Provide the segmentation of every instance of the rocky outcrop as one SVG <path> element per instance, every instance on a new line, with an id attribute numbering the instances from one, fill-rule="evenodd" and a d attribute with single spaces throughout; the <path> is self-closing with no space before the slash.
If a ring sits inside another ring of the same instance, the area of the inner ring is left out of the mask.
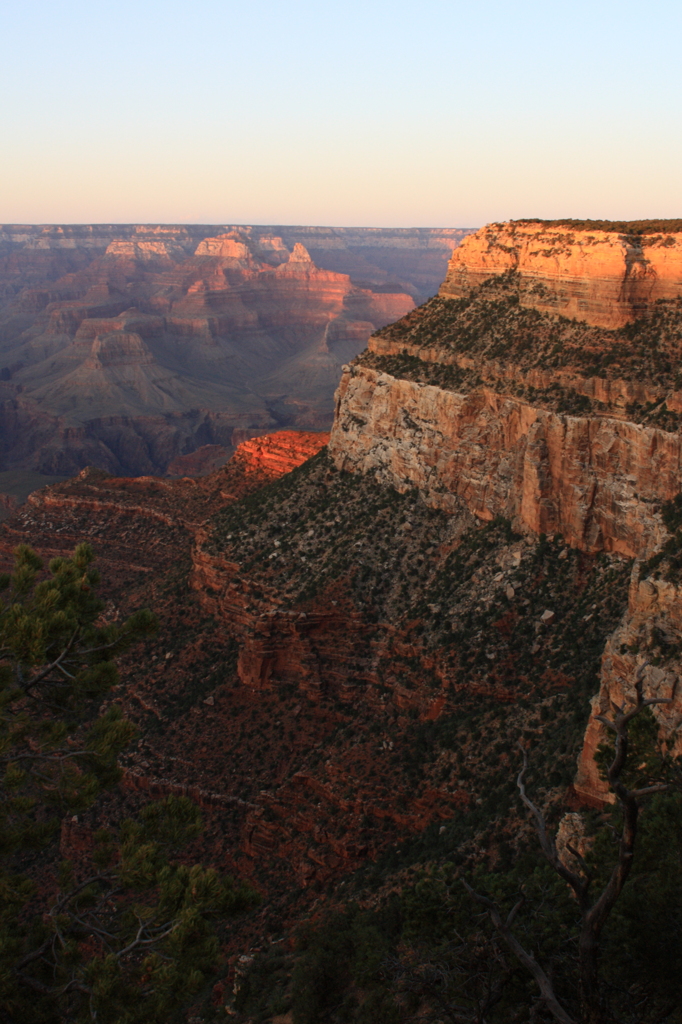
<path id="1" fill-rule="evenodd" d="M 15 510 L 18 506 L 19 502 L 15 494 L 7 493 L 0 493 L 0 508 L 11 511 Z"/>
<path id="2" fill-rule="evenodd" d="M 454 511 L 460 498 L 483 521 L 502 514 L 534 533 L 561 533 L 572 545 L 588 551 L 609 550 L 628 556 L 651 554 L 664 535 L 656 503 L 673 497 L 680 489 L 682 444 L 678 435 L 612 419 L 562 416 L 483 387 L 466 394 L 396 378 L 363 366 L 345 367 L 337 398 L 337 412 L 329 449 L 339 469 L 370 474 L 400 490 L 417 487 L 433 507 Z"/>
<path id="3" fill-rule="evenodd" d="M 231 462 L 230 471 L 243 473 L 246 478 L 266 480 L 275 479 L 290 472 L 322 449 L 329 442 L 329 434 L 322 432 L 279 431 L 264 437 L 256 437 L 241 443 Z"/>
<path id="4" fill-rule="evenodd" d="M 682 589 L 678 584 L 648 575 L 640 579 L 640 566 L 636 563 L 630 586 L 628 608 L 619 627 L 607 641 L 602 661 L 600 688 L 592 701 L 592 711 L 580 757 L 575 785 L 576 792 L 586 802 L 598 806 L 612 798 L 593 758 L 600 744 L 610 739 L 609 731 L 597 717 L 612 718 L 616 707 L 627 707 L 637 702 L 636 685 L 641 682 L 643 698 L 667 701 L 651 707 L 659 728 L 659 737 L 668 753 L 676 757 L 682 755 L 682 694 L 679 683 L 682 672 L 682 660 L 678 650 L 682 636 Z"/>
<path id="5" fill-rule="evenodd" d="M 322 692 L 335 694 L 342 699 L 351 699 L 360 678 L 371 676 L 367 643 L 368 625 L 361 614 L 335 602 L 306 612 L 280 607 L 282 601 L 276 587 L 265 588 L 261 582 L 255 587 L 240 565 L 207 550 L 210 533 L 199 532 L 194 552 L 191 582 L 203 606 L 239 638 L 238 676 L 242 684 L 255 693 L 289 684 L 311 697 L 318 698 Z"/>
<path id="6" fill-rule="evenodd" d="M 133 262 L 165 264 L 171 264 L 179 258 L 183 259 L 184 253 L 182 245 L 177 242 L 160 239 L 142 240 L 117 238 L 108 244 L 103 256 L 118 259 L 124 258 Z"/>
<path id="7" fill-rule="evenodd" d="M 18 528 L 22 519 L 33 523 L 33 516 L 42 516 L 53 523 L 48 529 L 57 529 L 56 522 L 62 514 L 67 518 L 77 514 L 81 523 L 89 514 L 138 517 L 146 523 L 152 522 L 189 530 L 190 535 L 216 509 L 230 503 L 299 466 L 322 448 L 328 441 L 329 434 L 285 431 L 251 439 L 241 444 L 229 462 L 197 480 L 185 477 L 171 481 L 152 476 L 120 478 L 94 467 L 87 467 L 73 479 L 53 484 L 29 494 L 26 507 L 20 511 L 20 519 L 6 530 Z M 8 498 L 13 508 L 17 508 L 17 501 Z"/>
<path id="8" fill-rule="evenodd" d="M 674 298 L 682 292 L 682 233 L 676 224 L 676 230 L 633 235 L 624 231 L 578 230 L 566 225 L 529 221 L 513 221 L 489 225 L 466 238 L 453 255 L 439 295 L 449 298 L 459 298 L 493 276 L 511 271 L 520 275 L 520 300 L 522 304 L 546 312 L 555 313 L 606 328 L 617 328 L 639 316 L 658 300 Z"/>
<path id="9" fill-rule="evenodd" d="M 229 450 L 221 445 L 205 445 L 186 455 L 179 455 L 168 464 L 167 475 L 171 477 L 200 477 L 217 469 L 225 463 L 230 456 Z"/>
<path id="10" fill-rule="evenodd" d="M 234 233 L 227 233 L 211 238 L 207 238 L 200 242 L 195 251 L 195 256 L 219 257 L 226 260 L 235 261 L 233 265 L 249 268 L 257 266 L 247 245 Z"/>
<path id="11" fill-rule="evenodd" d="M 649 559 L 669 540 L 660 507 L 682 491 L 682 443 L 678 412 L 682 406 L 676 374 L 680 346 L 679 297 L 682 293 L 682 233 L 648 235 L 526 223 L 491 226 L 466 239 L 453 256 L 440 299 L 370 339 L 368 352 L 343 370 L 329 450 L 338 469 L 369 475 L 403 493 L 417 487 L 428 505 L 457 515 L 462 503 L 483 522 L 502 515 L 529 536 L 558 534 L 580 551 Z M 574 788 L 581 802 L 600 806 L 609 796 L 593 757 L 608 733 L 599 718 L 634 699 L 636 680 L 641 678 L 645 697 L 670 701 L 654 707 L 661 741 L 675 755 L 682 753 L 679 640 L 682 633 L 682 600 L 675 576 L 647 575 L 636 561 L 627 610 L 603 651 L 599 693 L 594 698 Z M 560 411 L 567 403 L 583 411 L 575 414 Z M 540 622 L 553 623 L 552 610 Z M 536 310 L 534 318 L 518 310 Z"/>

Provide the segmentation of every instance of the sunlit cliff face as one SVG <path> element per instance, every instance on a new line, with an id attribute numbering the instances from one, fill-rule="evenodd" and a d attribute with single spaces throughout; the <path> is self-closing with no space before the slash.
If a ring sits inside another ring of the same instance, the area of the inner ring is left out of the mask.
<path id="1" fill-rule="evenodd" d="M 638 236 L 612 231 L 573 230 L 568 226 L 546 226 L 539 222 L 510 222 L 489 225 L 467 238 L 453 254 L 440 295 L 451 298 L 461 297 L 492 276 L 510 271 L 520 274 L 520 301 L 525 306 L 585 321 L 589 324 L 614 329 L 634 319 L 659 299 L 674 298 L 682 289 L 682 233 L 660 232 Z"/>

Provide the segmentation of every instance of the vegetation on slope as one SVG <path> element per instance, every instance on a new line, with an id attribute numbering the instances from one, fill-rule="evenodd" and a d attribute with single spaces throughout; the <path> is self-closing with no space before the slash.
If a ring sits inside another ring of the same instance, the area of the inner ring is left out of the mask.
<path id="1" fill-rule="evenodd" d="M 543 863 L 520 804 L 515 783 L 521 742 L 530 752 L 532 794 L 556 825 L 565 808 L 606 638 L 619 621 L 626 604 L 631 563 L 611 556 L 592 558 L 568 548 L 559 536 L 532 541 L 516 535 L 504 520 L 483 525 L 428 509 L 415 491 L 400 495 L 366 477 L 337 473 L 324 451 L 294 473 L 214 518 L 213 548 L 238 561 L 264 596 L 277 593 L 290 609 L 321 610 L 330 579 L 345 581 L 347 599 L 373 623 L 371 646 L 357 653 L 366 659 L 364 692 L 389 698 L 382 710 L 338 702 L 339 732 L 327 740 L 326 755 L 333 761 L 345 744 L 373 736 L 377 743 L 375 786 L 378 792 L 391 771 L 395 791 L 409 779 L 412 801 L 431 788 L 459 799 L 451 814 L 384 851 L 336 892 L 333 916 L 319 912 L 301 932 L 293 955 L 278 943 L 257 957 L 238 991 L 237 1008 L 250 1020 L 265 1020 L 292 1009 L 295 1024 L 317 1021 L 405 1021 L 419 1010 L 425 1020 L 445 1019 L 441 998 L 465 1003 L 472 1021 L 498 981 L 505 992 L 485 1016 L 492 1021 L 546 1019 L 531 981 L 504 949 L 489 922 L 477 912 L 459 881 L 463 876 L 509 909 L 522 890 L 527 903 L 518 925 L 525 945 L 542 952 L 544 966 L 553 972 L 557 991 L 570 1007 L 575 983 L 576 906 L 565 887 Z M 635 886 L 629 888 L 607 934 L 605 969 L 626 1019 L 635 1020 L 643 1000 L 660 1012 L 659 994 L 678 1000 L 675 980 L 657 990 L 661 974 L 645 944 L 626 934 L 628 918 L 641 913 L 648 929 L 647 899 L 661 911 L 664 881 L 653 853 L 654 836 L 664 830 L 667 842 L 677 842 L 676 797 L 668 797 L 645 819 L 646 837 Z M 389 699 L 398 691 L 407 699 L 446 693 L 444 713 L 434 721 L 411 714 L 399 735 Z M 631 963 L 647 963 L 640 987 L 624 991 L 623 949 Z M 602 836 L 595 843 L 595 871 L 605 872 L 612 852 Z M 402 625 L 400 652 L 391 649 L 388 634 Z M 599 814 L 588 820 L 588 831 L 598 832 Z"/>
<path id="2" fill-rule="evenodd" d="M 541 224 L 544 228 L 565 227 L 577 231 L 596 231 L 613 232 L 630 236 L 654 236 L 658 234 L 668 234 L 682 232 L 682 219 L 650 219 L 627 221 L 620 221 L 577 219 L 544 220 L 533 218 L 524 218 L 510 222 L 514 224 Z"/>
<path id="3" fill-rule="evenodd" d="M 300 929 L 294 953 L 276 946 L 258 956 L 237 997 L 237 1007 L 255 1021 L 269 1021 L 274 1014 L 291 1010 L 294 1024 L 316 1024 L 319 1020 L 365 1024 L 401 1024 L 408 1021 L 500 1022 L 552 1021 L 529 976 L 511 954 L 487 916 L 471 899 L 461 881 L 466 879 L 508 913 L 521 897 L 525 903 L 515 926 L 518 939 L 534 953 L 552 979 L 554 992 L 577 1020 L 581 1020 L 577 984 L 577 905 L 568 888 L 538 856 L 531 842 L 512 868 L 490 872 L 484 863 L 466 875 L 447 860 L 403 873 L 402 885 L 373 902 L 353 900 Z M 634 1022 L 679 1021 L 682 992 L 677 964 L 682 951 L 678 918 L 681 904 L 682 800 L 677 792 L 657 797 L 643 815 L 640 838 L 631 876 L 609 922 L 602 948 L 601 967 L 606 994 L 601 1020 Z M 596 818 L 589 823 L 591 849 L 586 858 L 596 878 L 603 882 L 614 860 L 609 831 L 618 825 L 617 814 L 607 816 L 607 829 Z"/>
<path id="4" fill-rule="evenodd" d="M 254 903 L 255 893 L 197 864 L 182 863 L 178 851 L 202 830 L 198 810 L 187 798 L 163 800 L 145 808 L 136 820 L 125 820 L 86 834 L 80 845 L 72 840 L 81 814 L 121 779 L 118 756 L 130 743 L 136 731 L 115 703 L 102 712 L 99 705 L 119 679 L 114 658 L 156 630 L 156 619 L 147 611 L 139 611 L 122 623 L 102 622 L 103 602 L 97 597 L 98 573 L 91 567 L 92 551 L 82 543 L 70 558 L 53 559 L 49 575 L 41 577 L 42 562 L 28 546 L 17 547 L 14 573 L 0 577 L 0 777 L 0 1000 L 5 1020 L 33 1024 L 64 1021 L 121 1024 L 165 1022 L 172 1011 L 202 986 L 216 963 L 218 946 L 210 921 L 232 915 Z"/>
<path id="5" fill-rule="evenodd" d="M 290 475 L 214 516 L 213 546 L 231 560 L 238 557 L 255 593 L 274 593 L 290 609 L 309 610 L 318 607 L 331 583 L 342 583 L 344 597 L 372 624 L 369 636 L 357 638 L 354 661 L 347 666 L 347 682 L 364 688 L 361 680 L 374 677 L 370 690 L 386 700 L 398 688 L 417 707 L 442 694 L 450 713 L 433 721 L 414 722 L 399 757 L 419 788 L 438 779 L 484 799 L 481 821 L 499 817 L 513 795 L 514 744 L 518 738 L 545 743 L 538 756 L 547 771 L 548 790 L 570 784 L 592 694 L 598 689 L 598 668 L 605 637 L 614 629 L 625 607 L 631 562 L 612 556 L 591 557 L 566 546 L 561 537 L 532 540 L 514 534 L 504 519 L 482 525 L 466 512 L 453 516 L 427 507 L 416 490 L 400 494 L 364 476 L 337 472 L 325 450 Z M 497 735 L 493 750 L 487 741 Z"/>
<path id="6" fill-rule="evenodd" d="M 682 300 L 658 302 L 645 317 L 612 331 L 520 306 L 515 274 L 511 272 L 488 280 L 467 297 L 455 300 L 436 297 L 376 335 L 402 349 L 396 355 L 380 355 L 368 350 L 355 361 L 395 376 L 465 392 L 484 383 L 489 387 L 555 410 L 575 414 L 607 411 L 604 405 L 588 395 L 579 393 L 567 380 L 553 379 L 547 386 L 533 387 L 524 378 L 534 370 L 552 374 L 565 369 L 584 378 L 619 379 L 647 384 L 660 389 L 682 390 L 682 373 L 679 368 L 682 351 Z M 628 419 L 669 429 L 678 429 L 680 416 L 667 409 L 663 395 L 661 400 L 627 407 Z"/>
<path id="7" fill-rule="evenodd" d="M 258 801 L 276 842 L 297 815 L 315 822 L 315 833 L 301 837 L 318 863 L 324 863 L 326 845 L 350 837 L 367 851 L 365 867 L 337 885 L 330 874 L 301 889 L 292 881 L 290 855 L 271 848 L 252 865 L 266 894 L 263 916 L 251 917 L 248 945 L 262 948 L 240 985 L 236 1008 L 238 1021 L 269 1021 L 291 1009 L 295 1024 L 422 1020 L 449 1020 L 438 999 L 463 1005 L 472 1021 L 500 982 L 503 996 L 483 1014 L 492 1022 L 546 1020 L 535 989 L 461 886 L 463 877 L 508 910 L 523 891 L 526 903 L 517 920 L 520 937 L 553 973 L 557 991 L 570 1007 L 575 976 L 576 905 L 542 861 L 515 789 L 521 744 L 530 752 L 529 790 L 554 826 L 564 812 L 605 642 L 625 609 L 630 563 L 611 556 L 589 557 L 567 547 L 560 537 L 520 538 L 504 520 L 482 525 L 464 511 L 452 517 L 428 508 L 415 490 L 401 495 L 366 477 L 337 473 L 325 451 L 296 471 L 213 516 L 212 551 L 240 564 L 254 610 L 276 607 L 321 617 L 335 607 L 348 624 L 352 653 L 344 662 L 345 696 L 321 662 L 325 686 L 313 700 L 293 683 L 273 680 L 273 694 L 245 695 L 232 678 L 236 642 L 229 643 L 222 666 L 214 658 L 186 666 L 183 685 L 166 693 L 159 673 L 144 692 L 157 701 L 152 742 L 167 732 L 176 752 L 194 730 L 197 774 L 210 730 L 220 729 L 219 765 L 229 792 Z M 626 891 L 606 939 L 604 967 L 624 1021 L 645 1020 L 664 1009 L 658 995 L 678 1005 L 677 976 L 670 968 L 679 951 L 675 942 L 663 943 L 654 915 L 673 931 L 677 909 L 678 807 L 668 796 L 646 818 L 635 885 Z M 296 772 L 312 778 L 318 788 L 298 793 L 295 807 L 277 796 Z M 158 659 L 182 657 L 180 633 L 152 647 Z M 595 871 L 603 873 L 612 853 L 602 836 L 594 840 Z M 315 898 L 320 900 L 292 947 L 290 925 Z M 228 707 L 222 720 L 202 708 L 207 690 Z M 222 1020 L 225 1011 L 207 996 L 201 1020 Z M 181 566 L 161 583 L 172 599 L 186 569 Z M 588 833 L 599 833 L 600 814 L 587 818 Z M 441 717 L 428 717 L 432 701 L 443 699 Z M 139 665 L 135 677 L 149 675 L 150 666 Z M 641 938 L 631 921 L 642 921 Z"/>

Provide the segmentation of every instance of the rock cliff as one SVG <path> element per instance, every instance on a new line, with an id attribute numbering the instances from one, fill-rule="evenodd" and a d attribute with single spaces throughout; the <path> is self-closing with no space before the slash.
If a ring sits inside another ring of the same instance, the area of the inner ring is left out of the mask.
<path id="1" fill-rule="evenodd" d="M 368 347 L 343 373 L 331 437 L 285 433 L 245 440 L 231 460 L 198 480 L 181 474 L 225 459 L 227 447 L 210 443 L 169 463 L 180 479 L 117 479 L 93 469 L 35 495 L 1 527 L 3 557 L 19 540 L 30 540 L 47 556 L 63 553 L 84 537 L 99 549 L 111 617 L 144 600 L 160 612 L 163 624 L 146 663 L 133 653 L 125 664 L 125 684 L 115 697 L 140 726 L 139 746 L 125 757 L 122 808 L 145 794 L 190 793 L 206 812 L 203 854 L 211 862 L 254 878 L 265 894 L 263 916 L 249 925 L 254 943 L 270 930 L 285 934 L 314 899 L 341 894 L 336 884 L 354 870 L 362 899 L 376 903 L 376 884 L 391 892 L 415 863 L 508 864 L 533 837 L 515 792 L 519 742 L 530 751 L 532 792 L 556 816 L 582 805 L 603 806 L 608 796 L 593 759 L 605 733 L 596 716 L 629 699 L 639 679 L 648 695 L 672 700 L 655 711 L 661 741 L 680 753 L 682 634 L 682 472 L 680 462 L 682 303 L 672 294 L 618 327 L 578 320 L 530 304 L 524 268 L 516 264 L 451 298 L 442 294 L 371 336 Z M 254 292 L 268 275 L 305 295 L 317 279 L 320 304 L 337 302 L 338 273 L 319 270 L 304 250 L 259 240 L 260 250 L 223 231 L 190 258 L 191 284 L 178 300 L 193 311 L 176 319 L 200 333 L 210 315 L 249 318 L 245 278 Z M 169 313 L 129 307 L 108 318 L 92 308 L 73 334 L 70 359 L 112 374 L 126 349 L 150 373 Z M 341 318 L 336 318 L 324 335 L 331 348 Z M 224 283 L 239 278 L 239 304 Z M 607 303 L 601 284 L 594 293 L 604 316 Z M 354 291 L 352 316 L 368 298 Z"/>
<path id="2" fill-rule="evenodd" d="M 453 254 L 440 294 L 448 298 L 460 298 L 491 277 L 510 271 L 520 276 L 519 298 L 522 304 L 546 312 L 551 312 L 606 328 L 617 328 L 634 319 L 658 300 L 677 297 L 682 289 L 682 223 L 672 222 L 657 231 L 655 221 L 647 233 L 624 226 L 624 230 L 575 229 L 569 222 L 513 221 L 489 225 L 465 239 L 462 247 Z"/>
<path id="3" fill-rule="evenodd" d="M 491 226 L 466 239 L 453 256 L 440 297 L 370 339 L 368 351 L 344 369 L 329 450 L 339 469 L 367 474 L 404 492 L 416 486 L 429 505 L 456 514 L 462 503 L 483 522 L 502 515 L 528 536 L 560 534 L 570 546 L 589 553 L 610 552 L 636 560 L 627 611 L 604 649 L 600 684 L 582 751 L 575 789 L 582 799 L 598 803 L 607 797 L 592 756 L 607 735 L 596 717 L 633 698 L 636 678 L 642 680 L 645 696 L 672 700 L 655 711 L 663 741 L 677 754 L 682 748 L 677 730 L 682 719 L 682 701 L 677 693 L 679 617 L 679 592 L 675 570 L 664 579 L 652 577 L 651 567 L 671 545 L 669 511 L 682 488 L 679 374 L 682 288 L 681 233 L 662 229 L 657 236 L 524 222 Z"/>
<path id="4" fill-rule="evenodd" d="M 656 503 L 674 496 L 679 491 L 682 445 L 678 435 L 613 419 L 564 416 L 483 386 L 464 394 L 415 381 L 396 378 L 363 365 L 345 368 L 338 394 L 338 410 L 329 448 L 340 470 L 365 472 L 402 490 L 417 486 L 432 506 L 454 511 L 458 497 L 483 521 L 506 515 L 520 527 L 539 533 L 560 533 L 573 545 L 589 551 L 610 550 L 629 556 L 652 553 L 664 537 Z"/>
<path id="5" fill-rule="evenodd" d="M 682 695 L 678 686 L 682 669 L 682 581 L 680 577 L 679 551 L 682 540 L 675 528 L 680 524 L 671 522 L 671 512 L 679 511 L 679 504 L 671 501 L 666 508 L 666 522 L 674 534 L 650 560 L 635 563 L 630 581 L 627 608 L 618 627 L 608 638 L 603 655 L 599 691 L 592 699 L 592 711 L 579 761 L 575 789 L 581 798 L 598 806 L 611 798 L 593 757 L 600 745 L 610 738 L 598 716 L 611 717 L 615 707 L 626 707 L 637 700 L 636 687 L 640 686 L 644 698 L 663 701 L 652 707 L 663 749 L 675 757 L 682 755 Z"/>

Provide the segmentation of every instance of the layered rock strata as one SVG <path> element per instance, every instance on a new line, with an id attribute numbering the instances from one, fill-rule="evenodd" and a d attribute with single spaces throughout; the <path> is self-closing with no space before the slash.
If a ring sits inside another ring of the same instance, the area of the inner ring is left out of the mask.
<path id="1" fill-rule="evenodd" d="M 617 328 L 634 319 L 658 300 L 676 297 L 682 288 L 682 225 L 671 221 L 671 230 L 651 228 L 651 233 L 571 228 L 570 223 L 558 224 L 529 221 L 513 221 L 489 225 L 466 238 L 453 255 L 439 295 L 449 298 L 460 298 L 491 277 L 507 272 L 517 272 L 521 278 L 520 299 L 522 304 L 545 312 L 556 313 L 607 328 Z"/>
<path id="2" fill-rule="evenodd" d="M 350 251 L 363 240 L 360 228 L 352 237 L 329 230 L 282 233 L 253 228 L 107 227 L 96 228 L 0 228 L 0 469 L 27 468 L 50 474 L 74 473 L 89 463 L 124 476 L 164 472 L 172 461 L 210 443 L 230 450 L 232 430 L 261 431 L 291 425 L 308 430 L 330 426 L 334 389 L 341 364 L 362 349 L 372 331 L 410 311 L 421 288 L 406 272 L 398 279 Z M 405 272 L 438 258 L 442 267 L 463 232 L 427 233 L 370 234 L 374 246 L 402 254 Z M 317 265 L 301 239 L 314 241 L 317 260 L 332 252 L 332 266 Z"/>
<path id="3" fill-rule="evenodd" d="M 589 552 L 609 551 L 643 560 L 659 552 L 670 536 L 660 514 L 661 504 L 674 498 L 682 490 L 681 435 L 603 416 L 566 417 L 481 386 L 468 395 L 393 377 L 362 365 L 346 368 L 337 397 L 339 407 L 329 448 L 339 469 L 369 474 L 403 492 L 416 486 L 430 506 L 456 514 L 462 501 L 481 521 L 503 516 L 512 519 L 518 528 L 534 535 L 560 533 L 572 547 Z M 662 744 L 674 756 L 682 755 L 682 698 L 678 685 L 682 664 L 678 653 L 682 634 L 682 590 L 677 582 L 653 577 L 636 561 L 627 608 L 620 625 L 607 641 L 602 661 L 599 692 L 594 698 L 574 786 L 579 801 L 599 807 L 612 798 L 594 759 L 598 748 L 610 735 L 602 720 L 636 700 L 635 684 L 641 679 L 644 698 L 666 700 L 653 708 Z"/>
<path id="4" fill-rule="evenodd" d="M 641 565 L 636 564 L 631 580 L 627 610 L 620 625 L 608 639 L 603 656 L 599 691 L 592 700 L 592 711 L 579 761 L 575 790 L 585 802 L 599 806 L 612 798 L 595 762 L 595 756 L 600 745 L 610 740 L 610 735 L 600 718 L 612 719 L 617 708 L 630 708 L 637 702 L 636 686 L 641 686 L 642 697 L 663 702 L 652 706 L 652 712 L 657 722 L 663 749 L 673 757 L 682 756 L 682 695 L 679 684 L 682 671 L 680 644 L 682 637 L 682 588 L 678 580 L 664 580 L 648 573 L 641 579 Z"/>
<path id="5" fill-rule="evenodd" d="M 503 515 L 528 535 L 559 534 L 573 547 L 591 554 L 606 551 L 641 560 L 660 552 L 670 537 L 660 509 L 682 491 L 682 442 L 679 429 L 682 266 L 682 235 L 678 230 L 651 236 L 525 223 L 491 226 L 469 237 L 454 254 L 439 299 L 370 339 L 368 351 L 343 371 L 329 451 L 339 469 L 369 475 L 404 492 L 415 486 L 430 506 L 455 513 L 462 503 L 483 522 Z M 667 700 L 654 710 L 662 742 L 673 755 L 681 753 L 682 702 L 677 690 L 682 612 L 676 570 L 664 578 L 651 571 L 651 563 L 635 562 L 627 611 L 604 651 L 599 692 L 594 700 L 575 786 L 580 799 L 599 805 L 609 797 L 593 756 L 609 734 L 599 720 L 635 699 L 635 684 L 640 679 L 645 697 Z"/>
<path id="6" fill-rule="evenodd" d="M 682 444 L 678 435 L 612 419 L 562 416 L 484 387 L 465 394 L 393 377 L 364 366 L 345 367 L 337 398 L 337 413 L 329 448 L 340 470 L 368 473 L 400 490 L 418 487 L 431 506 L 453 511 L 459 498 L 483 521 L 502 514 L 535 533 L 561 533 L 572 545 L 588 551 L 609 550 L 629 556 L 651 554 L 664 538 L 656 503 L 673 497 L 680 489 Z"/>

